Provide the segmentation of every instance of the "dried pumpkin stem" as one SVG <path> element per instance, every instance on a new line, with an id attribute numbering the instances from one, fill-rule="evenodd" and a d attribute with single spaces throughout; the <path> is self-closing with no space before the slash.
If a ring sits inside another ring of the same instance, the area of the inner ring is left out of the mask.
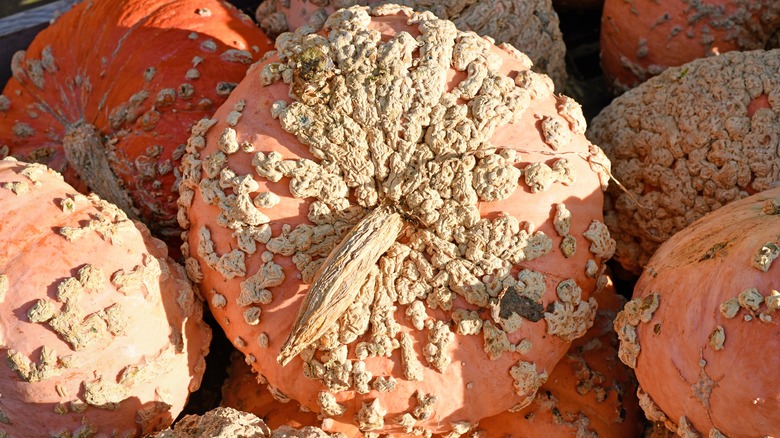
<path id="1" fill-rule="evenodd" d="M 345 238 L 329 255 L 316 275 L 315 280 L 305 297 L 290 334 L 277 358 L 280 364 L 285 365 L 295 356 L 327 332 L 355 300 L 371 268 L 397 239 L 403 228 L 404 223 L 400 215 L 390 207 L 384 206 L 374 210 L 367 215 L 349 232 Z"/>
<path id="2" fill-rule="evenodd" d="M 64 151 L 69 164 L 94 193 L 117 206 L 127 214 L 130 219 L 139 220 L 138 215 L 127 192 L 122 188 L 118 179 L 111 169 L 108 161 L 105 144 L 100 134 L 92 124 L 81 122 L 69 126 L 63 141 Z"/>

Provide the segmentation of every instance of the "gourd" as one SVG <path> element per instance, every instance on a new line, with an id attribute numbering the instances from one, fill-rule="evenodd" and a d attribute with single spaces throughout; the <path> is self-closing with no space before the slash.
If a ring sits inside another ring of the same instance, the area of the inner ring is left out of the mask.
<path id="1" fill-rule="evenodd" d="M 669 69 L 616 99 L 592 120 L 587 135 L 593 142 L 600 145 L 612 162 L 613 175 L 620 184 L 610 187 L 605 204 L 605 221 L 617 243 L 616 259 L 630 275 L 638 275 L 659 245 L 700 217 L 728 203 L 780 185 L 780 123 L 778 119 L 780 112 L 780 50 L 746 52 L 728 52 L 715 57 L 696 60 L 682 66 Z"/>
<path id="2" fill-rule="evenodd" d="M 557 90 L 564 90 L 567 78 L 565 59 L 566 49 L 560 29 L 560 21 L 550 0 L 473 0 L 465 2 L 443 2 L 432 0 L 406 0 L 398 1 L 376 0 L 266 0 L 259 5 L 255 15 L 258 23 L 272 38 L 286 31 L 293 31 L 301 26 L 308 25 L 321 28 L 326 18 L 337 9 L 357 5 L 393 3 L 433 12 L 439 18 L 452 20 L 460 30 L 471 31 L 494 39 L 496 43 L 509 43 L 527 55 L 534 64 L 534 70 L 548 75 L 553 81 Z"/>
<path id="3" fill-rule="evenodd" d="M 364 432 L 398 433 L 425 429 L 435 434 L 528 403 L 572 342 L 586 332 L 595 314 L 595 303 L 590 297 L 615 246 L 601 220 L 602 196 L 609 165 L 599 148 L 586 141 L 580 107 L 570 98 L 554 96 L 550 81 L 533 72 L 512 47 L 499 48 L 475 34 L 460 32 L 449 22 L 399 6 L 371 9 L 356 7 L 333 14 L 320 35 L 305 28 L 277 39 L 277 54 L 254 66 L 214 117 L 194 128 L 182 166 L 180 224 L 189 230 L 183 250 L 187 267 L 227 336 L 274 388 L 308 409 L 359 428 Z"/>
<path id="4" fill-rule="evenodd" d="M 123 1 L 97 0 L 81 2 L 62 15 L 50 26 L 39 33 L 28 48 L 15 54 L 12 63 L 13 75 L 0 96 L 0 157 L 10 155 L 25 161 L 43 163 L 62 173 L 66 181 L 84 193 L 92 191 L 121 208 L 133 219 L 141 219 L 155 234 L 170 242 L 177 252 L 181 232 L 176 223 L 179 172 L 178 167 L 191 126 L 199 119 L 211 115 L 245 74 L 247 67 L 268 49 L 270 42 L 246 15 L 221 0 L 131 0 Z"/>
<path id="5" fill-rule="evenodd" d="M 615 93 L 621 93 L 636 86 L 669 67 L 682 65 L 695 59 L 716 55 L 734 50 L 743 51 L 769 48 L 770 38 L 780 25 L 780 3 L 773 0 L 704 0 L 692 2 L 685 0 L 636 0 L 629 2 L 622 0 L 605 0 L 602 15 L 600 42 L 602 68 L 609 84 Z"/>
<path id="6" fill-rule="evenodd" d="M 771 436 L 780 433 L 779 385 L 770 370 L 778 368 L 778 357 L 773 353 L 780 345 L 777 322 L 780 305 L 780 234 L 780 188 L 774 188 L 731 203 L 704 216 L 670 238 L 654 254 L 637 282 L 632 299 L 615 320 L 615 328 L 621 340 L 619 352 L 621 360 L 635 370 L 640 387 L 639 394 L 640 404 L 650 420 L 663 423 L 680 436 L 742 437 Z"/>
<path id="7" fill-rule="evenodd" d="M 42 165 L 19 162 L 9 157 L 0 161 L 0 248 L 0 355 L 0 436 L 139 436 L 168 427 L 182 409 L 190 393 L 198 389 L 205 367 L 204 356 L 208 353 L 212 330 L 202 321 L 203 306 L 182 268 L 167 257 L 167 247 L 152 237 L 144 225 L 132 221 L 115 206 L 93 195 L 84 196 L 65 183 L 60 175 Z"/>

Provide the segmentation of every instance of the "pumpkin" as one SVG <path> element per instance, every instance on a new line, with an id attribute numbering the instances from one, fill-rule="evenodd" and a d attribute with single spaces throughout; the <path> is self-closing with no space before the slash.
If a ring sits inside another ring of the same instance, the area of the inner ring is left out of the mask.
<path id="1" fill-rule="evenodd" d="M 336 12 L 324 26 L 329 38 L 305 28 L 277 39 L 278 52 L 253 68 L 215 115 L 194 128 L 182 166 L 180 225 L 189 229 L 183 251 L 190 277 L 197 281 L 218 323 L 255 369 L 275 388 L 307 409 L 358 427 L 364 432 L 395 433 L 425 429 L 435 434 L 503 411 L 526 406 L 573 340 L 583 335 L 595 316 L 595 302 L 590 297 L 615 246 L 602 220 L 602 189 L 608 182 L 608 160 L 584 136 L 585 123 L 578 103 L 553 93 L 550 81 L 533 71 L 510 46 L 497 47 L 473 33 L 458 32 L 450 22 L 396 5 L 371 9 L 356 7 Z"/>
<path id="2" fill-rule="evenodd" d="M 600 42 L 602 68 L 609 85 L 615 93 L 621 93 L 636 86 L 669 67 L 682 65 L 695 59 L 735 50 L 746 51 L 766 48 L 771 36 L 780 25 L 780 3 L 774 0 L 703 0 L 694 2 L 686 0 L 636 0 L 629 2 L 622 0 L 605 0 L 602 15 Z"/>
<path id="3" fill-rule="evenodd" d="M 613 322 L 618 311 L 622 310 L 626 300 L 618 295 L 611 281 L 593 295 L 599 305 L 594 325 L 583 337 L 576 340 L 562 360 L 557 364 L 546 383 L 542 385 L 535 400 L 526 408 L 518 412 L 507 412 L 480 421 L 476 431 L 483 433 L 485 437 L 575 437 L 628 438 L 640 436 L 643 418 L 636 395 L 636 382 L 632 371 L 618 359 L 618 339 L 613 327 Z"/>
<path id="4" fill-rule="evenodd" d="M 701 59 L 670 69 L 616 99 L 592 120 L 587 136 L 603 148 L 613 164 L 613 173 L 619 184 L 610 188 L 605 205 L 606 223 L 617 242 L 616 261 L 633 276 L 637 276 L 659 245 L 700 217 L 728 203 L 780 185 L 780 151 L 778 147 L 780 106 L 780 51 L 729 52 L 712 58 Z"/>
<path id="5" fill-rule="evenodd" d="M 645 268 L 634 289 L 633 298 L 615 320 L 615 328 L 621 340 L 619 352 L 622 361 L 635 369 L 639 387 L 640 404 L 650 420 L 663 423 L 681 436 L 741 437 L 776 436 L 780 433 L 780 387 L 772 372 L 780 361 L 773 353 L 780 345 L 780 331 L 776 323 L 780 306 L 780 263 L 776 259 L 780 254 L 780 188 L 774 188 L 731 203 L 703 217 L 673 236 L 658 249 Z"/>
<path id="6" fill-rule="evenodd" d="M 441 2 L 426 0 L 389 1 L 385 0 L 266 0 L 259 5 L 255 14 L 257 22 L 270 36 L 275 36 L 287 31 L 293 31 L 303 25 L 310 25 L 321 28 L 329 14 L 340 8 L 357 5 L 396 3 L 422 10 L 429 10 L 442 19 L 451 19 L 462 31 L 471 31 L 493 38 L 497 44 L 508 42 L 531 58 L 535 70 L 551 76 L 557 90 L 563 90 L 567 77 L 565 59 L 566 49 L 560 29 L 560 22 L 550 0 L 473 0 L 466 2 Z"/>
<path id="7" fill-rule="evenodd" d="M 0 96 L 0 157 L 10 155 L 25 161 L 43 163 L 62 173 L 68 183 L 85 193 L 90 190 L 123 209 L 130 217 L 145 222 L 154 234 L 168 240 L 178 252 L 180 231 L 176 223 L 178 167 L 191 125 L 212 113 L 224 100 L 252 62 L 268 49 L 269 41 L 247 16 L 221 0 L 133 0 L 123 1 L 98 0 L 80 2 L 37 35 L 27 50 L 15 53 L 12 64 L 13 75 Z"/>
<path id="8" fill-rule="evenodd" d="M 166 256 L 167 247 L 152 237 L 144 225 L 132 221 L 115 206 L 93 195 L 84 196 L 65 183 L 60 175 L 42 165 L 19 162 L 9 157 L 0 161 L 0 248 L 0 355 L 0 436 L 137 436 L 166 428 L 182 410 L 189 394 L 199 388 L 212 333 L 202 319 L 203 307 L 181 267 Z"/>
<path id="9" fill-rule="evenodd" d="M 305 427 L 298 429 L 286 426 L 273 430 L 261 419 L 250 413 L 239 411 L 232 408 L 218 407 L 207 412 L 203 415 L 187 415 L 176 423 L 175 427 L 158 433 L 151 438 L 198 438 L 202 437 L 219 438 L 249 437 L 258 438 L 327 438 L 332 436 L 315 427 Z"/>
<path id="10" fill-rule="evenodd" d="M 302 411 L 299 403 L 286 397 L 275 389 L 267 384 L 246 361 L 244 355 L 239 353 L 231 355 L 227 378 L 222 387 L 222 398 L 220 406 L 254 414 L 260 418 L 272 429 L 276 429 L 282 426 L 301 427 L 317 425 L 319 421 L 317 413 Z"/>

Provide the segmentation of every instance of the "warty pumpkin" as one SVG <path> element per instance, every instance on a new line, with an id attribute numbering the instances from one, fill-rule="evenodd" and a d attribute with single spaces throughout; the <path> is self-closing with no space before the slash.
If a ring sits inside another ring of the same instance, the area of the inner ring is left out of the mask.
<path id="1" fill-rule="evenodd" d="M 616 261 L 633 276 L 637 276 L 659 245 L 700 217 L 728 203 L 780 185 L 780 50 L 769 51 L 729 52 L 715 57 L 696 60 L 682 66 L 669 69 L 616 99 L 593 119 L 587 133 L 591 140 L 602 147 L 612 162 L 614 176 L 622 185 L 613 185 L 608 192 L 605 207 L 606 223 L 617 242 Z"/>
<path id="2" fill-rule="evenodd" d="M 780 3 L 775 0 L 661 0 L 605 0 L 602 15 L 600 39 L 601 63 L 606 79 L 615 93 L 621 93 L 636 86 L 672 66 L 679 66 L 696 59 L 736 50 L 742 51 L 768 48 L 769 39 L 780 26 Z"/>
<path id="3" fill-rule="evenodd" d="M 9 157 L 0 161 L 0 248 L 0 355 L 0 435 L 17 437 L 138 436 L 168 427 L 182 409 L 190 393 L 199 388 L 211 337 L 210 328 L 202 321 L 203 303 L 196 295 L 182 267 L 166 256 L 167 248 L 161 241 L 154 239 L 144 225 L 130 220 L 120 209 L 94 195 L 84 196 L 65 183 L 60 175 L 42 165 L 22 163 Z"/>
<path id="4" fill-rule="evenodd" d="M 357 426 L 364 432 L 389 433 L 424 430 L 438 433 L 528 403 L 573 340 L 583 335 L 595 316 L 594 289 L 615 246 L 602 220 L 602 188 L 607 184 L 609 164 L 601 150 L 584 139 L 585 124 L 579 105 L 567 97 L 553 95 L 550 80 L 529 70 L 530 65 L 510 46 L 499 47 L 473 33 L 457 31 L 451 22 L 395 5 L 370 10 L 356 6 L 331 15 L 322 35 L 305 28 L 277 39 L 278 52 L 253 67 L 215 116 L 194 128 L 182 166 L 180 224 L 189 230 L 184 248 L 189 276 L 196 280 L 228 337 L 270 384 L 308 409 Z"/>
<path id="5" fill-rule="evenodd" d="M 431 11 L 439 18 L 452 20 L 460 30 L 471 31 L 493 38 L 496 43 L 509 43 L 527 55 L 534 64 L 534 70 L 548 75 L 553 81 L 557 90 L 563 90 L 567 79 L 565 60 L 566 49 L 560 29 L 560 22 L 550 0 L 479 0 L 448 2 L 433 0 L 403 0 L 397 1 L 377 0 L 266 0 L 259 5 L 255 14 L 257 22 L 270 35 L 275 37 L 283 32 L 295 30 L 301 26 L 308 25 L 320 29 L 329 15 L 338 9 L 355 5 L 367 5 L 387 3 L 399 4 L 423 11 Z"/>
<path id="6" fill-rule="evenodd" d="M 270 47 L 270 42 L 248 17 L 221 0 L 94 0 L 79 3 L 38 34 L 28 48 L 15 54 L 12 63 L 13 75 L 0 96 L 0 157 L 10 155 L 25 161 L 43 163 L 62 173 L 66 181 L 84 193 L 92 191 L 123 209 L 130 217 L 144 221 L 155 235 L 171 241 L 176 251 L 181 230 L 176 225 L 178 168 L 191 125 L 214 112 L 244 75 L 248 66 Z"/>
<path id="7" fill-rule="evenodd" d="M 780 346 L 780 336 L 777 321 L 780 302 L 780 228 L 780 188 L 774 188 L 734 202 L 708 214 L 671 237 L 654 254 L 637 282 L 632 299 L 615 320 L 615 328 L 621 340 L 619 354 L 624 363 L 634 368 L 640 387 L 639 394 L 640 404 L 650 420 L 665 423 L 669 429 L 684 437 L 702 436 L 738 438 L 742 437 L 777 436 L 780 432 L 780 386 L 773 372 L 780 362 L 775 352 Z"/>

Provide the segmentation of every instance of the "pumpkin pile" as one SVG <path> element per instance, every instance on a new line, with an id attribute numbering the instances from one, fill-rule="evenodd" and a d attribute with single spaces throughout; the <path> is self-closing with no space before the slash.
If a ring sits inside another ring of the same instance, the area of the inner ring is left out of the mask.
<path id="1" fill-rule="evenodd" d="M 224 0 L 96 0 L 80 2 L 56 20 L 10 62 L 13 75 L 0 97 L 0 280 L 0 436 L 299 437 L 337 438 L 420 437 L 748 437 L 780 435 L 780 387 L 772 377 L 780 304 L 780 49 L 780 2 L 765 0 L 462 0 L 281 0 L 231 1 L 256 15 L 255 21 Z M 601 87 L 583 79 L 577 45 L 590 15 L 601 28 L 590 48 L 601 53 Z M 579 103 L 557 92 L 564 89 L 577 95 L 604 93 Z"/>

